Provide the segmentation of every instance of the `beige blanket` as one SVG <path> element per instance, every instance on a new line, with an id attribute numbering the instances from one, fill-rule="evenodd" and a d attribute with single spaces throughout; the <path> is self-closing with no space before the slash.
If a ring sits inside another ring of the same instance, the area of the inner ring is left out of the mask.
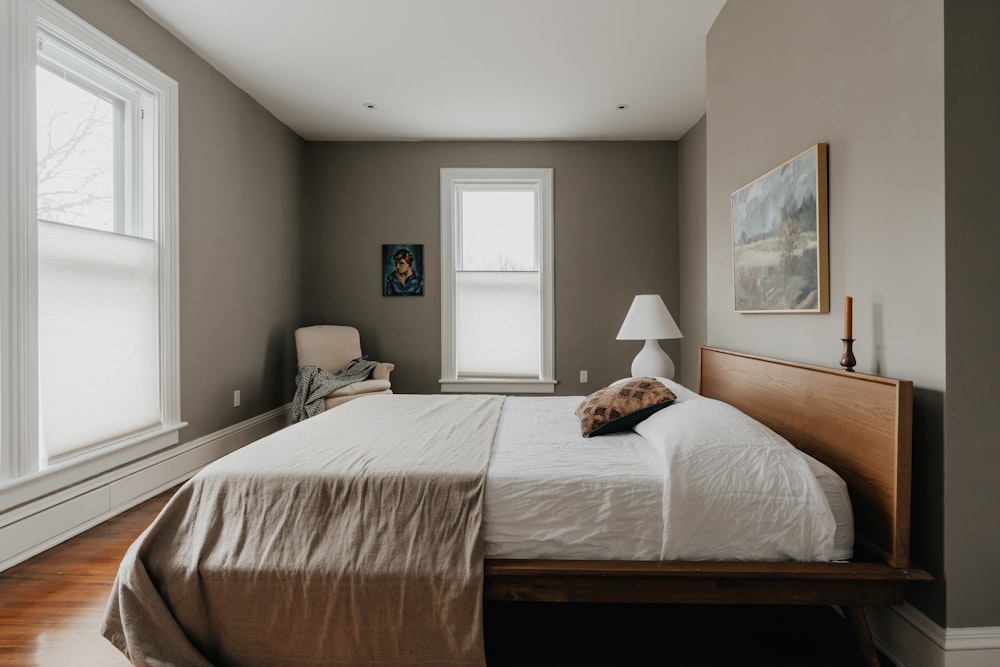
<path id="1" fill-rule="evenodd" d="M 211 464 L 177 492 L 158 518 L 131 547 L 120 566 L 101 632 L 137 665 L 483 665 L 481 527 L 486 473 L 503 398 L 496 396 L 439 396 L 383 395 L 357 399 L 267 437 Z"/>

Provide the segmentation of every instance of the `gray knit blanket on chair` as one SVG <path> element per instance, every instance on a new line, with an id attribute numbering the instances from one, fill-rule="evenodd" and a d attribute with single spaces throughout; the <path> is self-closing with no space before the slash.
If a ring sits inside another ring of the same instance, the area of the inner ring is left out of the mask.
<path id="1" fill-rule="evenodd" d="M 323 412 L 325 405 L 324 399 L 328 394 L 350 384 L 368 379 L 373 370 L 379 362 L 371 361 L 364 356 L 353 360 L 335 374 L 313 365 L 299 367 L 296 377 L 296 389 L 292 402 L 292 422 L 295 423 Z"/>

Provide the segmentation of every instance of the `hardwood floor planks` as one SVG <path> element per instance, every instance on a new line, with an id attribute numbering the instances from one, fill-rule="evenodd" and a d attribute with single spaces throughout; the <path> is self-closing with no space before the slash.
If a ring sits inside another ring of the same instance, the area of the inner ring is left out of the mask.
<path id="1" fill-rule="evenodd" d="M 123 514 L 113 518 L 86 532 L 0 574 L 0 667 L 50 667 L 72 665 L 103 667 L 107 666 L 124 667 L 129 661 L 98 632 L 118 565 L 129 546 L 155 516 L 172 495 L 174 490 L 160 494 Z"/>

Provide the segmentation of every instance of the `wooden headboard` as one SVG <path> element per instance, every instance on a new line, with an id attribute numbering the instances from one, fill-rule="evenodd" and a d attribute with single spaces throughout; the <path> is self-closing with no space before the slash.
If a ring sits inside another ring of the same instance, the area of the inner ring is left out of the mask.
<path id="1" fill-rule="evenodd" d="M 836 470 L 847 483 L 855 516 L 856 550 L 867 549 L 894 568 L 909 567 L 909 540 L 912 420 L 912 382 L 766 358 L 703 346 L 700 355 L 700 394 L 732 404 L 788 439 L 792 444 Z"/>

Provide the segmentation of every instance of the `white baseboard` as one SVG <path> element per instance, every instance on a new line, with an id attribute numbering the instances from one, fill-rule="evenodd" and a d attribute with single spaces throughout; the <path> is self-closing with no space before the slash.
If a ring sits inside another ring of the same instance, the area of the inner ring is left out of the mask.
<path id="1" fill-rule="evenodd" d="M 258 416 L 104 474 L 32 503 L 28 514 L 23 507 L 18 512 L 17 519 L 0 526 L 0 571 L 24 561 L 188 479 L 204 466 L 218 458 L 288 425 L 288 405 Z"/>
<path id="2" fill-rule="evenodd" d="M 1000 664 L 1000 627 L 952 628 L 942 628 L 911 605 L 905 603 L 897 607 L 869 608 L 867 612 L 876 646 L 899 667 L 993 667 Z"/>

